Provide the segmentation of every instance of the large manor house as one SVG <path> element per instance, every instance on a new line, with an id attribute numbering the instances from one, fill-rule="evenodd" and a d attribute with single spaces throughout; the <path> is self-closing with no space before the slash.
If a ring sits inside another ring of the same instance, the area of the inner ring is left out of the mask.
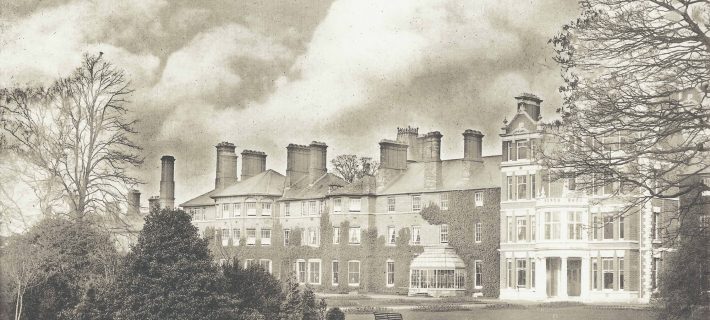
<path id="1" fill-rule="evenodd" d="M 267 154 L 259 151 L 241 150 L 241 165 L 234 143 L 222 142 L 216 146 L 216 172 L 214 188 L 178 205 L 193 216 L 193 223 L 210 242 L 215 259 L 222 262 L 236 258 L 246 266 L 258 264 L 281 279 L 291 278 L 320 292 L 356 292 L 440 296 L 469 295 L 514 300 L 565 300 L 589 302 L 648 302 L 657 285 L 663 258 L 668 251 L 663 241 L 664 215 L 677 209 L 680 200 L 655 200 L 622 216 L 618 213 L 623 201 L 603 187 L 591 194 L 574 189 L 574 182 L 547 180 L 546 170 L 537 163 L 535 149 L 546 135 L 541 120 L 541 99 L 531 94 L 520 94 L 510 109 L 510 121 L 504 121 L 500 134 L 502 154 L 482 155 L 483 133 L 462 127 L 462 158 L 441 159 L 442 133 L 436 131 L 423 134 L 413 127 L 398 128 L 396 138 L 379 140 L 380 154 L 377 173 L 349 183 L 327 170 L 327 144 L 315 141 L 307 145 L 290 144 L 286 147 L 287 163 L 285 174 L 266 167 Z M 174 157 L 164 155 L 159 197 L 150 198 L 150 206 L 175 208 Z"/>

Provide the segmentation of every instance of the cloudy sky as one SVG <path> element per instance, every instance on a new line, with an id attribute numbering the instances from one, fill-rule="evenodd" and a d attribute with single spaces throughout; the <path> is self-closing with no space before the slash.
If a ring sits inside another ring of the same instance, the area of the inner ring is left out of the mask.
<path id="1" fill-rule="evenodd" d="M 128 107 L 140 121 L 135 139 L 144 149 L 145 164 L 134 172 L 147 183 L 141 187 L 144 201 L 151 195 L 157 195 L 161 154 L 176 156 L 177 203 L 209 190 L 214 185 L 215 143 L 230 140 L 241 149 L 263 150 L 268 154 L 267 167 L 285 173 L 285 148 L 288 143 L 306 144 L 313 140 L 327 142 L 329 159 L 338 154 L 351 153 L 378 157 L 378 140 L 396 136 L 396 126 L 417 125 L 422 133 L 437 130 L 443 134 L 443 158 L 462 157 L 462 132 L 468 128 L 483 130 L 486 155 L 499 153 L 499 134 L 503 119 L 515 112 L 513 96 L 521 92 L 533 92 L 545 100 L 543 116 L 550 119 L 560 102 L 557 90 L 561 82 L 547 40 L 578 12 L 576 1 L 562 0 L 412 1 L 339 0 L 333 1 L 197 1 L 138 0 L 114 1 L 17 0 L 0 3 L 0 87 L 44 83 L 73 71 L 84 53 L 104 52 L 106 58 L 129 73 L 135 92 Z"/>

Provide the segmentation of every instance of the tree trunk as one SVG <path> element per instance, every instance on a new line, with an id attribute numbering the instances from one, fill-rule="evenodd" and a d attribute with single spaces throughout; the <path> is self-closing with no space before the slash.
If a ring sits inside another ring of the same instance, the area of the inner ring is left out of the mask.
<path id="1" fill-rule="evenodd" d="M 15 320 L 20 320 L 21 316 L 22 302 L 22 287 L 20 283 L 18 283 L 17 294 L 16 304 L 15 313 Z"/>

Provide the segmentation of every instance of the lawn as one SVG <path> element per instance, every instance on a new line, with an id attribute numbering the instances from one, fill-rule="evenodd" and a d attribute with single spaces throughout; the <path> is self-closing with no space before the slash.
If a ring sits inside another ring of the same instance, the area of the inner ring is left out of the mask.
<path id="1" fill-rule="evenodd" d="M 568 319 L 581 320 L 604 320 L 608 319 L 619 320 L 654 320 L 651 310 L 625 309 L 606 309 L 594 307 L 577 306 L 575 307 L 547 308 L 529 307 L 522 309 L 500 309 L 496 310 L 479 308 L 469 311 L 441 312 L 432 312 L 396 311 L 402 314 L 405 320 L 439 320 L 443 319 L 448 320 L 494 320 L 505 319 L 546 320 L 564 320 Z M 357 320 L 374 319 L 373 314 L 346 314 L 346 320 Z"/>

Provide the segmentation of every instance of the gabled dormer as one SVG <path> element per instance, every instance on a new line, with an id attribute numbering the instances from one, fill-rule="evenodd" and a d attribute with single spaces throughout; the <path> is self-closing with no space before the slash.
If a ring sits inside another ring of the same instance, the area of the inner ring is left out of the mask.
<path id="1" fill-rule="evenodd" d="M 502 150 L 503 157 L 502 161 L 512 163 L 528 162 L 533 159 L 533 148 L 541 136 L 541 132 L 539 128 L 539 123 L 541 119 L 540 112 L 542 99 L 530 93 L 524 93 L 515 97 L 517 105 L 516 113 L 513 117 L 511 121 L 504 120 L 502 130 L 500 135 L 503 141 Z"/>

